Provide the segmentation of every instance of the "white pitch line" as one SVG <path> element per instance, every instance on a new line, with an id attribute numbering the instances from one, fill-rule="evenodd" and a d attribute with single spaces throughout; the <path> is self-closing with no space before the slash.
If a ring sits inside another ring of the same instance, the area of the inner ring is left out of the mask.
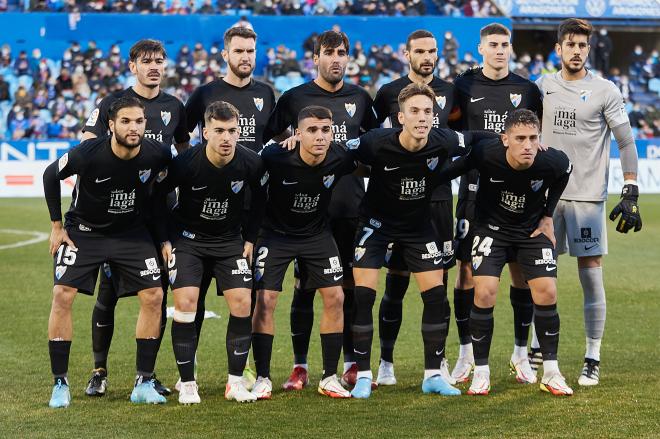
<path id="1" fill-rule="evenodd" d="M 17 248 L 41 242 L 46 240 L 49 238 L 49 234 L 41 232 L 35 231 L 20 230 L 10 229 L 0 229 L 0 233 L 8 234 L 23 235 L 29 235 L 33 238 L 26 240 L 17 242 L 12 244 L 0 245 L 0 250 L 10 249 Z"/>

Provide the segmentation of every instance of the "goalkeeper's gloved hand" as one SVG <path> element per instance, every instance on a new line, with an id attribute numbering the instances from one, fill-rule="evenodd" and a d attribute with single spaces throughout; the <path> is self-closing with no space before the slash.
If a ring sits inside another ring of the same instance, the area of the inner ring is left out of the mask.
<path id="1" fill-rule="evenodd" d="M 637 203 L 638 199 L 638 186 L 633 184 L 625 184 L 622 190 L 621 199 L 618 204 L 614 207 L 609 216 L 610 220 L 615 221 L 620 214 L 621 216 L 615 230 L 621 233 L 626 233 L 632 228 L 636 232 L 640 231 L 642 227 L 642 221 Z"/>

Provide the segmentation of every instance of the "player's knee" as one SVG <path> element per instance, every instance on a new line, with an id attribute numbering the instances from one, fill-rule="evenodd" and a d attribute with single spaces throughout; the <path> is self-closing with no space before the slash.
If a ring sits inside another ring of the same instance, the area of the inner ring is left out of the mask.
<path id="1" fill-rule="evenodd" d="M 151 288 L 140 291 L 138 295 L 140 299 L 141 308 L 149 310 L 155 312 L 159 312 L 162 304 L 163 296 L 163 290 L 159 287 Z"/>
<path id="2" fill-rule="evenodd" d="M 324 306 L 326 310 L 338 315 L 339 313 L 343 313 L 344 295 L 342 289 L 338 287 L 336 288 L 332 288 L 324 291 Z"/>
<path id="3" fill-rule="evenodd" d="M 230 311 L 232 315 L 239 317 L 244 317 L 250 315 L 251 305 L 251 296 L 248 290 L 245 294 L 241 294 L 236 297 L 232 300 L 231 307 Z"/>
<path id="4" fill-rule="evenodd" d="M 264 291 L 257 293 L 257 307 L 261 313 L 266 313 L 264 314 L 270 315 L 274 312 L 277 302 L 277 293 Z"/>
<path id="5" fill-rule="evenodd" d="M 197 301 L 194 297 L 185 296 L 181 297 L 177 297 L 175 301 L 175 308 L 184 312 L 190 312 L 195 313 L 197 308 Z"/>
<path id="6" fill-rule="evenodd" d="M 535 285 L 532 291 L 534 303 L 538 305 L 551 305 L 556 303 L 557 299 L 557 293 L 556 284 L 553 282 L 543 282 L 543 283 Z"/>
<path id="7" fill-rule="evenodd" d="M 483 306 L 494 306 L 496 300 L 497 292 L 497 288 L 483 287 L 475 287 L 475 303 L 479 302 Z"/>
<path id="8" fill-rule="evenodd" d="M 55 285 L 53 289 L 53 308 L 60 309 L 71 309 L 77 290 L 71 287 L 62 285 Z"/>
<path id="9" fill-rule="evenodd" d="M 602 266 L 602 256 L 586 256 L 584 257 L 578 257 L 578 268 L 597 268 Z"/>

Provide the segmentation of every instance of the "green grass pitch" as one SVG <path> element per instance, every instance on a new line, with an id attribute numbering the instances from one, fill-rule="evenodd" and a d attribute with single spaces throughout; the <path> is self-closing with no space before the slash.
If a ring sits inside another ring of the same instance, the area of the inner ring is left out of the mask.
<path id="1" fill-rule="evenodd" d="M 645 226 L 640 234 L 619 235 L 608 221 L 610 254 L 604 261 L 609 314 L 602 351 L 601 386 L 585 389 L 576 386 L 584 349 L 582 298 L 574 258 L 560 257 L 559 278 L 559 307 L 562 325 L 559 356 L 561 369 L 576 392 L 573 397 L 560 399 L 539 391 L 538 385 L 520 385 L 509 375 L 507 366 L 513 340 L 507 278 L 503 277 L 496 313 L 496 328 L 491 354 L 492 391 L 489 397 L 462 396 L 453 398 L 423 395 L 420 386 L 424 367 L 420 332 L 421 302 L 416 286 L 411 288 L 404 303 L 404 321 L 395 353 L 397 386 L 375 390 L 369 400 L 331 400 L 317 394 L 315 386 L 321 373 L 320 343 L 316 324 L 310 350 L 311 386 L 300 393 L 284 393 L 278 390 L 288 374 L 292 361 L 288 316 L 291 297 L 291 272 L 278 306 L 272 368 L 275 390 L 272 400 L 245 405 L 224 401 L 226 363 L 224 341 L 227 312 L 223 299 L 210 294 L 206 306 L 222 317 L 205 321 L 199 351 L 198 379 L 202 404 L 191 407 L 179 405 L 174 394 L 165 406 L 135 406 L 128 401 L 134 378 L 135 350 L 134 331 L 137 308 L 136 299 L 124 299 L 118 304 L 114 342 L 110 353 L 108 394 L 102 398 L 88 398 L 83 393 L 92 365 L 90 322 L 94 299 L 80 294 L 74 305 L 74 333 L 69 372 L 73 400 L 70 408 L 56 411 L 47 407 L 51 385 L 46 333 L 52 286 L 51 262 L 45 242 L 0 251 L 0 436 L 5 438 L 156 437 L 504 437 L 660 437 L 660 305 L 660 195 L 642 195 L 640 204 Z M 45 202 L 40 199 L 1 199 L 0 204 L 0 246 L 32 238 L 2 231 L 7 229 L 48 232 L 50 228 Z M 157 365 L 158 377 L 172 387 L 177 376 L 168 327 Z M 452 318 L 447 354 L 452 366 L 458 350 L 455 324 Z M 377 368 L 378 350 L 376 333 L 372 367 Z M 452 286 L 456 271 L 452 269 L 449 282 Z"/>

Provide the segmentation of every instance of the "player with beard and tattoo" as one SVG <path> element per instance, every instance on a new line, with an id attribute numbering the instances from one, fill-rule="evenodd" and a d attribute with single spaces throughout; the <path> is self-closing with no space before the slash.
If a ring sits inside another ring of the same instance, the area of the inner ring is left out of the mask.
<path id="1" fill-rule="evenodd" d="M 315 80 L 288 90 L 279 98 L 264 135 L 264 142 L 283 132 L 290 127 L 296 128 L 298 114 L 302 108 L 312 105 L 322 106 L 330 109 L 333 115 L 333 133 L 335 142 L 344 142 L 378 126 L 372 100 L 368 93 L 361 87 L 343 82 L 350 47 L 348 38 L 343 32 L 327 31 L 318 36 L 314 51 L 314 61 L 318 69 L 318 76 Z M 357 222 L 358 206 L 365 190 L 364 179 L 352 174 L 342 179 L 334 190 L 329 208 L 330 225 L 339 250 L 341 260 L 345 267 L 344 284 L 344 372 L 341 383 L 350 386 L 354 384 L 357 371 L 353 358 L 352 336 L 350 326 L 353 304 L 353 282 L 350 268 L 352 259 L 353 243 Z M 314 290 L 301 290 L 297 280 L 291 310 L 291 329 L 294 357 L 294 369 L 283 387 L 288 390 L 300 390 L 308 383 L 307 355 L 313 322 L 313 310 Z"/>
<path id="2" fill-rule="evenodd" d="M 494 22 L 481 29 L 478 49 L 483 58 L 483 66 L 468 71 L 456 78 L 457 104 L 460 116 L 461 129 L 477 129 L 501 133 L 508 115 L 516 109 L 529 109 L 541 117 L 542 105 L 540 92 L 534 83 L 509 71 L 509 62 L 512 50 L 511 43 L 511 33 L 507 27 Z M 461 178 L 456 214 L 456 257 L 459 266 L 454 291 L 454 307 L 460 345 L 458 358 L 452 373 L 457 382 L 467 382 L 474 365 L 474 361 L 469 324 L 470 311 L 474 302 L 474 285 L 472 280 L 471 253 L 473 237 L 469 226 L 474 219 L 476 190 L 479 182 L 478 171 L 474 170 Z M 536 377 L 527 356 L 527 343 L 533 312 L 532 296 L 519 264 L 514 261 L 508 264 L 511 277 L 510 298 L 514 319 L 514 346 L 510 361 L 510 367 L 519 383 L 535 383 Z"/>
<path id="3" fill-rule="evenodd" d="M 113 102 L 122 97 L 134 97 L 144 104 L 146 119 L 145 138 L 153 139 L 169 147 L 173 144 L 178 152 L 188 148 L 189 134 L 185 125 L 184 106 L 177 98 L 162 91 L 160 85 L 166 64 L 166 51 L 160 41 L 146 39 L 139 41 L 132 46 L 129 53 L 129 67 L 136 80 L 136 84 L 124 90 L 105 97 L 89 117 L 83 129 L 82 141 L 108 135 L 109 125 L 109 116 L 108 111 Z M 114 330 L 114 313 L 118 298 L 116 291 L 120 279 L 116 276 L 112 276 L 113 271 L 111 265 L 105 265 L 100 276 L 98 297 L 92 313 L 92 343 L 95 365 L 85 393 L 90 396 L 103 396 L 107 388 L 107 361 Z M 154 378 L 157 390 L 164 395 L 169 395 L 172 391 Z M 161 339 L 164 332 L 166 323 L 166 294 L 163 300 Z M 167 290 L 167 279 L 163 277 L 163 290 Z"/>
<path id="4" fill-rule="evenodd" d="M 225 76 L 197 88 L 186 102 L 186 118 L 188 130 L 192 132 L 197 127 L 201 133 L 204 126 L 204 112 L 211 103 L 218 101 L 228 102 L 238 109 L 240 114 L 238 122 L 240 132 L 239 143 L 256 152 L 262 151 L 263 143 L 263 133 L 275 103 L 274 93 L 270 86 L 253 78 L 253 73 L 256 66 L 256 47 L 257 35 L 253 30 L 243 27 L 232 27 L 225 32 L 222 55 L 229 68 Z M 200 289 L 195 326 L 199 343 L 205 310 L 205 300 L 211 276 L 204 276 Z M 243 216 L 243 230 L 246 230 L 249 219 L 250 193 L 247 186 Z M 247 387 L 250 389 L 256 379 L 248 363 L 244 372 Z M 176 388 L 181 384 L 177 382 Z"/>
<path id="5" fill-rule="evenodd" d="M 54 279 L 53 298 L 48 328 L 49 350 L 55 383 L 49 405 L 54 408 L 67 407 L 71 399 L 67 374 L 73 328 L 72 317 L 72 305 L 77 292 L 93 294 L 100 265 L 111 261 L 120 277 L 117 292 L 119 296 L 137 291 L 140 307 L 136 331 L 137 353 L 137 378 L 130 400 L 135 403 L 163 403 L 167 400 L 154 389 L 153 372 L 160 343 L 159 332 L 163 294 L 157 249 L 145 224 L 146 212 L 152 206 L 150 186 L 157 180 L 164 178 L 171 158 L 170 150 L 154 140 L 143 139 L 146 122 L 144 107 L 140 101 L 132 97 L 122 97 L 114 102 L 109 109 L 109 125 L 113 136 L 85 141 L 51 164 L 44 173 L 45 195 L 52 223 L 50 252 L 54 259 Z M 62 226 L 60 180 L 77 174 L 76 190 L 64 226 Z"/>
<path id="6" fill-rule="evenodd" d="M 618 144 L 623 180 L 622 198 L 608 216 L 613 220 L 622 215 L 615 229 L 621 233 L 641 230 L 642 224 L 638 203 L 637 169 L 638 165 L 637 150 L 621 93 L 615 84 L 598 76 L 584 67 L 589 53 L 589 38 L 593 30 L 589 21 L 578 19 L 567 19 L 559 27 L 555 50 L 561 59 L 562 67 L 560 72 L 544 75 L 536 81 L 543 93 L 544 114 L 542 128 L 543 142 L 566 153 L 575 166 L 572 178 L 563 194 L 555 212 L 554 221 L 558 254 L 567 252 L 577 258 L 578 274 L 584 297 L 584 315 L 586 346 L 583 368 L 577 383 L 582 386 L 593 386 L 599 384 L 600 350 L 606 318 L 606 300 L 603 279 L 602 255 L 607 254 L 607 237 L 605 219 L 611 136 L 615 138 Z"/>
<path id="7" fill-rule="evenodd" d="M 403 88 L 413 82 L 429 85 L 435 93 L 433 128 L 446 128 L 455 100 L 455 88 L 452 84 L 433 75 L 438 59 L 437 41 L 431 32 L 424 30 L 418 30 L 408 35 L 405 54 L 410 64 L 410 71 L 407 75 L 382 86 L 377 93 L 374 104 L 379 123 L 383 123 L 387 118 L 391 127 L 400 127 L 398 116 L 399 111 L 398 96 Z M 380 365 L 376 382 L 380 385 L 396 385 L 393 363 L 393 351 L 402 321 L 402 302 L 409 284 L 410 274 L 398 248 L 394 247 L 386 254 L 388 271 L 386 279 L 385 290 L 379 309 L 379 333 L 381 353 Z M 444 284 L 446 284 L 447 270 L 455 265 L 453 245 L 453 214 L 451 182 L 436 187 L 431 196 L 431 212 L 443 249 Z M 451 384 L 456 384 L 449 372 L 447 361 L 444 357 L 441 369 L 443 378 Z M 448 302 L 445 307 L 445 318 L 448 323 L 451 310 Z"/>
<path id="8" fill-rule="evenodd" d="M 256 153 L 237 143 L 240 133 L 239 124 L 239 111 L 232 105 L 223 101 L 215 101 L 205 109 L 205 125 L 203 132 L 207 144 L 186 151 L 173 160 L 166 179 L 157 184 L 157 198 L 165 211 L 165 195 L 178 187 L 178 202 L 172 213 L 172 224 L 168 233 L 164 227 L 160 227 L 159 236 L 164 260 L 168 261 L 168 272 L 175 305 L 172 327 L 173 348 L 181 379 L 179 387 L 179 403 L 188 404 L 201 403 L 194 373 L 195 356 L 198 343 L 195 325 L 196 312 L 204 273 L 210 271 L 227 302 L 229 313 L 226 336 L 229 375 L 225 393 L 226 399 L 247 402 L 256 400 L 255 396 L 247 390 L 242 378 L 251 342 L 250 294 L 252 287 L 252 273 L 250 268 L 253 248 L 265 199 L 260 182 L 263 172 L 262 161 Z M 252 188 L 251 215 L 246 229 L 242 229 L 241 224 L 247 187 Z"/>

